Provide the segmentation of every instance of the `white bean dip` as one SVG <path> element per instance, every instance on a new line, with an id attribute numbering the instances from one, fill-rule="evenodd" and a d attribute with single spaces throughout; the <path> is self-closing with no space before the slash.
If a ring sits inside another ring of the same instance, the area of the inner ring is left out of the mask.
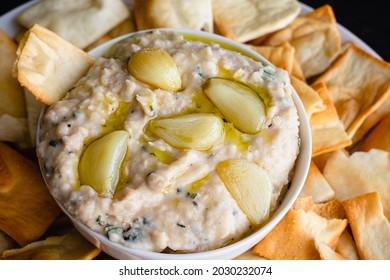
<path id="1" fill-rule="evenodd" d="M 216 173 L 215 167 L 218 162 L 232 158 L 240 158 L 255 162 L 267 171 L 273 187 L 271 211 L 277 209 L 279 196 L 288 185 L 299 150 L 299 120 L 293 101 L 289 78 L 286 71 L 262 64 L 234 51 L 227 50 L 214 43 L 209 44 L 185 39 L 182 35 L 166 31 L 155 31 L 128 38 L 113 47 L 104 58 L 99 58 L 89 71 L 62 100 L 49 107 L 42 119 L 38 149 L 38 153 L 51 193 L 67 210 L 90 228 L 107 236 L 111 240 L 129 247 L 159 252 L 199 252 L 218 248 L 239 239 L 252 230 L 251 225 Z M 157 137 L 145 133 L 145 127 L 150 119 L 179 115 L 190 112 L 217 112 L 216 108 L 204 95 L 202 87 L 208 78 L 222 76 L 227 74 L 242 83 L 269 90 L 266 96 L 261 96 L 266 105 L 266 122 L 260 133 L 252 135 L 242 133 L 226 123 L 226 134 L 223 142 L 217 144 L 207 151 L 200 151 L 175 148 Z M 84 148 L 91 140 L 117 129 L 126 130 L 129 134 L 128 148 L 117 189 L 113 196 L 100 195 L 89 185 L 80 185 L 77 165 Z M 176 93 L 154 88 L 137 80 L 128 73 L 127 62 L 131 54 L 145 47 L 159 48 L 168 52 L 175 61 L 182 79 L 182 89 Z"/>

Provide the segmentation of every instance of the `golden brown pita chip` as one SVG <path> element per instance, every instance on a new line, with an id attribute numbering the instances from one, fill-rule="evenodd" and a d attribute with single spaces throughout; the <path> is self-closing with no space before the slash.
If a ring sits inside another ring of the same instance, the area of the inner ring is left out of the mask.
<path id="1" fill-rule="evenodd" d="M 312 158 L 322 154 L 330 152 L 349 146 L 352 142 L 346 132 L 343 125 L 339 119 L 336 109 L 333 104 L 328 94 L 326 86 L 322 83 L 318 83 L 312 86 L 318 93 L 326 107 L 326 109 L 320 112 L 315 113 L 311 116 L 310 123 L 312 138 Z"/>
<path id="2" fill-rule="evenodd" d="M 137 28 L 140 30 L 165 27 L 176 28 L 187 28 L 206 31 L 213 32 L 213 18 L 211 0 L 184 1 L 180 0 L 135 0 L 134 5 L 134 11 Z"/>
<path id="3" fill-rule="evenodd" d="M 347 200 L 343 202 L 357 247 L 359 254 L 362 259 L 367 259 L 376 260 L 381 259 L 386 260 L 390 260 L 390 223 L 383 213 L 383 209 L 379 195 L 377 192 L 373 192 Z"/>
<path id="4" fill-rule="evenodd" d="M 347 130 L 348 136 L 353 137 L 358 128 L 368 116 L 383 104 L 390 95 L 390 64 L 372 56 L 353 44 L 350 44 L 348 48 L 335 62 L 329 69 L 316 80 L 316 82 L 324 82 L 327 86 L 331 99 L 334 103 L 339 116 Z"/>
<path id="5" fill-rule="evenodd" d="M 261 55 L 271 62 L 274 66 L 281 68 L 285 70 L 290 74 L 292 73 L 294 60 L 294 53 L 295 51 L 293 47 L 289 46 L 281 46 L 277 47 L 267 46 L 263 46 L 245 45 L 248 47 L 254 50 Z"/>
<path id="6" fill-rule="evenodd" d="M 390 219 L 390 161 L 390 153 L 382 150 L 371 149 L 369 152 L 356 152 L 349 156 L 340 151 L 333 153 L 326 163 L 323 174 L 335 192 L 335 197 L 341 201 L 371 192 L 378 192 L 381 197 L 385 215 Z"/>
<path id="7" fill-rule="evenodd" d="M 79 49 L 47 29 L 38 25 L 34 25 L 26 34 L 17 51 L 17 60 L 15 64 L 14 71 L 20 83 L 36 96 L 36 98 L 47 105 L 50 105 L 62 98 L 66 93 L 88 70 L 90 66 L 94 63 L 94 59 L 83 51 Z"/>
<path id="8" fill-rule="evenodd" d="M 287 41 L 294 47 L 296 51 L 295 55 L 303 72 L 305 78 L 309 78 L 319 74 L 328 68 L 328 67 L 341 51 L 341 37 L 338 31 L 333 11 L 329 5 L 325 5 L 313 11 L 298 17 L 290 24 L 285 28 L 269 36 L 263 44 L 275 46 Z"/>
<path id="9" fill-rule="evenodd" d="M 379 149 L 384 150 L 390 153 L 390 114 L 388 114 L 374 129 L 359 147 L 360 152 L 361 151 L 368 151 L 371 149 Z"/>
<path id="10" fill-rule="evenodd" d="M 367 132 L 382 120 L 386 115 L 390 115 L 390 97 L 389 95 L 384 103 L 367 117 L 358 129 L 352 139 L 353 143 L 357 143 L 359 141 L 365 136 Z"/>
<path id="11" fill-rule="evenodd" d="M 293 66 L 291 75 L 303 81 L 307 80 L 306 79 L 303 73 L 303 71 L 295 55 L 294 57 Z"/>
<path id="12" fill-rule="evenodd" d="M 323 242 L 317 239 L 315 239 L 315 246 L 317 250 L 319 253 L 321 259 L 324 260 L 345 260 L 345 258 L 336 252 L 326 244 Z"/>
<path id="13" fill-rule="evenodd" d="M 326 106 L 316 90 L 315 90 L 303 81 L 299 79 L 292 76 L 291 77 L 291 83 L 294 88 L 298 94 L 304 106 L 307 115 L 310 121 L 311 116 L 315 113 L 317 113 L 325 110 Z"/>
<path id="14" fill-rule="evenodd" d="M 291 209 L 276 227 L 263 239 L 254 247 L 253 252 L 256 254 L 269 259 L 284 259 L 288 260 L 295 259 L 320 259 L 319 254 L 315 247 L 314 240 L 315 238 L 332 247 L 335 246 L 340 235 L 347 225 L 347 220 L 335 219 L 329 220 L 318 215 L 312 211 L 305 212 L 303 209 L 295 210 Z"/>
<path id="15" fill-rule="evenodd" d="M 348 229 L 346 229 L 341 235 L 337 244 L 335 251 L 341 255 L 346 259 L 351 260 L 359 260 L 360 258 L 358 254 L 355 242 L 350 234 Z"/>
<path id="16" fill-rule="evenodd" d="M 101 251 L 95 247 L 85 239 L 74 229 L 70 232 L 62 236 L 57 236 L 49 237 L 46 239 L 29 244 L 22 248 L 18 249 L 8 250 L 3 252 L 3 258 L 6 260 L 89 260 L 95 258 Z"/>
<path id="17" fill-rule="evenodd" d="M 92 0 L 62 1 L 42 0 L 37 2 L 17 17 L 17 21 L 26 28 L 31 28 L 35 23 L 43 26 L 57 34 L 69 42 L 80 48 L 85 48 L 129 16 L 129 10 L 121 0 Z"/>
<path id="18" fill-rule="evenodd" d="M 12 77 L 12 69 L 14 62 L 16 58 L 16 54 L 17 46 L 13 41 L 5 32 L 0 29 L 0 97 L 0 116 L 4 114 L 8 114 L 13 117 L 22 118 L 26 116 L 25 104 L 24 99 L 23 90 L 20 85 L 16 79 Z"/>
<path id="19" fill-rule="evenodd" d="M 15 151 L 4 144 L 0 143 L 0 229 L 6 233 L 21 245 L 27 244 L 38 239 L 55 219 L 61 211 L 50 195 L 43 180 L 37 165 L 26 159 Z"/>
<path id="20" fill-rule="evenodd" d="M 212 0 L 213 8 L 214 20 L 218 30 L 221 34 L 225 36 L 229 34 L 235 38 L 240 42 L 245 42 L 259 37 L 263 35 L 285 27 L 300 13 L 300 7 L 297 1 L 293 0 L 243 0 L 239 1 L 229 0 Z"/>
<path id="21" fill-rule="evenodd" d="M 329 220 L 332 219 L 344 219 L 345 217 L 345 213 L 342 205 L 338 200 L 334 199 L 331 200 L 325 203 L 320 203 L 318 204 L 314 203 L 312 197 L 303 197 L 305 198 L 300 198 L 296 200 L 296 201 L 293 205 L 292 209 L 296 210 L 300 209 L 306 211 L 304 212 L 312 211 L 316 213 L 318 215 Z"/>
<path id="22" fill-rule="evenodd" d="M 89 51 L 102 44 L 112 39 L 120 36 L 126 34 L 136 31 L 135 27 L 130 17 L 129 17 L 116 26 L 107 33 L 102 36 L 87 47 L 83 49 L 86 51 Z"/>
<path id="23" fill-rule="evenodd" d="M 311 197 L 314 203 L 320 203 L 325 202 L 331 200 L 334 196 L 334 192 L 313 161 L 311 161 L 309 170 L 308 175 L 305 182 L 299 197 Z"/>

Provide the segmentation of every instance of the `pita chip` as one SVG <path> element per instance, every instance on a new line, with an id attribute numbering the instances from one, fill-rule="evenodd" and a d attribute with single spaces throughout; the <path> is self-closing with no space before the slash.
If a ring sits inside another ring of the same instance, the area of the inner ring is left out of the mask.
<path id="1" fill-rule="evenodd" d="M 291 209 L 276 227 L 263 239 L 254 247 L 253 252 L 258 255 L 270 259 L 277 260 L 282 259 L 286 260 L 311 259 L 320 259 L 320 256 L 315 246 L 314 240 L 317 239 L 332 247 L 335 246 L 340 235 L 347 225 L 347 219 L 327 219 L 318 215 L 313 211 L 306 212 L 301 209 L 295 210 Z"/>
<path id="2" fill-rule="evenodd" d="M 387 116 L 383 118 L 380 122 L 373 130 L 363 142 L 359 147 L 360 152 L 361 151 L 368 151 L 371 149 L 378 149 L 386 151 L 390 153 L 390 114 L 387 115 Z"/>
<path id="3" fill-rule="evenodd" d="M 6 260 L 89 260 L 95 258 L 101 251 L 95 247 L 85 239 L 74 229 L 67 234 L 60 236 L 53 236 L 40 241 L 34 242 L 18 249 L 7 250 L 3 252 L 3 258 Z"/>
<path id="4" fill-rule="evenodd" d="M 229 0 L 212 0 L 212 5 L 215 23 L 218 30 L 222 35 L 235 39 L 240 42 L 245 42 L 275 31 L 285 27 L 295 18 L 297 17 L 300 11 L 300 7 L 297 1 L 293 0 L 243 0 L 239 1 Z"/>
<path id="5" fill-rule="evenodd" d="M 180 0 L 135 0 L 134 5 L 134 11 L 137 28 L 140 30 L 165 27 L 174 28 L 187 28 L 211 32 L 213 32 L 213 17 L 211 0 L 184 1 Z"/>
<path id="6" fill-rule="evenodd" d="M 56 203 L 52 198 L 47 189 L 37 165 L 23 157 L 15 151 L 4 144 L 0 143 L 0 229 L 10 236 L 20 245 L 25 245 L 40 238 L 50 225 L 61 212 Z"/>
<path id="7" fill-rule="evenodd" d="M 390 64 L 374 57 L 370 55 L 352 43 L 351 43 L 345 52 L 336 60 L 333 65 L 314 82 L 322 82 L 326 84 L 331 99 L 335 105 L 339 116 L 344 125 L 347 130 L 348 135 L 352 138 L 357 130 L 367 117 L 382 105 L 390 95 Z"/>
<path id="8" fill-rule="evenodd" d="M 331 188 L 326 180 L 313 161 L 311 161 L 309 170 L 308 175 L 305 182 L 299 197 L 311 197 L 314 203 L 320 203 L 325 202 L 331 200 L 334 196 L 334 192 L 332 188 Z"/>
<path id="9" fill-rule="evenodd" d="M 13 41 L 5 32 L 0 29 L 0 58 L 1 56 L 0 65 L 0 100 L 1 98 L 0 107 L 0 115 L 7 114 L 13 117 L 18 118 L 22 118 L 26 116 L 25 103 L 24 99 L 23 90 L 20 85 L 16 79 L 12 77 L 12 69 L 14 62 L 16 58 L 16 54 L 17 46 Z"/>
<path id="10" fill-rule="evenodd" d="M 378 192 L 381 198 L 384 210 L 385 216 L 390 219 L 390 153 L 385 151 L 374 149 L 372 149 L 368 152 L 355 152 L 349 156 L 341 151 L 338 151 L 332 154 L 326 163 L 323 174 L 326 179 L 335 192 L 335 196 L 338 200 L 342 201 L 371 192 Z"/>
<path id="11" fill-rule="evenodd" d="M 380 197 L 377 191 L 376 192 L 368 193 L 361 196 L 352 198 L 343 202 L 344 207 L 347 214 L 348 218 L 357 247 L 359 254 L 362 259 L 377 260 L 381 259 L 386 260 L 390 260 L 390 223 L 383 213 L 383 209 Z"/>
<path id="12" fill-rule="evenodd" d="M 345 258 L 341 255 L 336 252 L 326 244 L 323 242 L 317 239 L 315 239 L 315 246 L 317 250 L 319 253 L 321 259 L 324 260 L 345 260 Z"/>
<path id="13" fill-rule="evenodd" d="M 390 95 L 379 108 L 374 111 L 369 115 L 368 116 L 357 130 L 355 134 L 352 139 L 354 144 L 358 142 L 365 136 L 367 132 L 380 122 L 386 115 L 390 115 Z"/>
<path id="14" fill-rule="evenodd" d="M 315 157 L 319 155 L 337 150 L 349 146 L 352 142 L 345 130 L 343 125 L 338 116 L 336 109 L 333 104 L 328 93 L 327 87 L 322 83 L 317 83 L 311 87 L 317 91 L 323 102 L 326 107 L 325 110 L 315 113 L 311 116 L 310 123 L 312 138 L 312 157 Z"/>
<path id="15" fill-rule="evenodd" d="M 245 45 L 248 47 L 252 49 L 261 55 L 268 60 L 276 67 L 281 68 L 285 70 L 290 74 L 292 73 L 294 60 L 294 53 L 295 51 L 293 47 L 289 46 L 281 46 L 275 47 L 269 46 L 265 46 Z"/>
<path id="16" fill-rule="evenodd" d="M 313 11 L 298 17 L 290 24 L 285 28 L 272 34 L 265 40 L 264 44 L 275 46 L 287 41 L 294 47 L 296 51 L 295 55 L 303 72 L 305 78 L 309 78 L 318 75 L 328 68 L 333 61 L 339 54 L 341 50 L 341 37 L 338 31 L 334 14 L 332 9 L 329 5 L 325 5 Z"/>
<path id="17" fill-rule="evenodd" d="M 129 11 L 125 4 L 120 0 L 88 0 L 66 1 L 40 0 L 17 17 L 17 21 L 27 29 L 31 28 L 35 23 L 45 27 L 79 48 L 83 49 L 95 41 L 129 16 Z"/>
<path id="18" fill-rule="evenodd" d="M 297 92 L 304 106 L 307 115 L 310 121 L 311 116 L 315 113 L 317 113 L 325 110 L 326 106 L 316 90 L 315 90 L 303 81 L 293 76 L 291 78 L 291 83 L 294 88 Z"/>
<path id="19" fill-rule="evenodd" d="M 324 203 L 314 203 L 312 197 L 305 197 L 297 199 L 295 203 L 293 204 L 292 209 L 297 210 L 304 210 L 305 212 L 312 211 L 318 215 L 329 220 L 332 219 L 345 219 L 345 213 L 344 209 L 342 205 L 338 200 L 334 199 Z"/>
<path id="20" fill-rule="evenodd" d="M 360 258 L 358 254 L 358 253 L 355 242 L 348 229 L 348 227 L 341 235 L 337 244 L 335 251 L 345 258 L 345 259 L 352 260 L 359 260 Z"/>
<path id="21" fill-rule="evenodd" d="M 14 73 L 22 86 L 26 87 L 35 97 L 46 105 L 50 105 L 59 100 L 69 91 L 79 79 L 84 76 L 95 60 L 83 51 L 74 46 L 46 28 L 35 24 L 26 34 L 17 51 L 17 59 L 14 66 Z"/>

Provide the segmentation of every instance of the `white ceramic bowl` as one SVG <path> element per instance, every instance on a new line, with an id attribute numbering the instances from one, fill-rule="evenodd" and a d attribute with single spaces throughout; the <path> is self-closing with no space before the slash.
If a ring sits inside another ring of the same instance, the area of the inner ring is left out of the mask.
<path id="1" fill-rule="evenodd" d="M 63 212 L 70 218 L 74 225 L 85 238 L 106 253 L 117 259 L 150 259 L 173 260 L 203 260 L 232 259 L 240 255 L 252 247 L 269 233 L 285 215 L 296 199 L 301 190 L 307 175 L 311 158 L 311 139 L 309 123 L 303 106 L 296 92 L 293 89 L 293 99 L 297 108 L 298 114 L 300 121 L 300 127 L 299 131 L 301 140 L 300 147 L 300 152 L 296 162 L 294 175 L 290 187 L 285 196 L 281 204 L 264 226 L 242 240 L 218 249 L 198 253 L 178 254 L 159 253 L 129 248 L 117 243 L 111 241 L 105 236 L 95 232 L 83 224 L 73 216 L 59 203 L 58 203 Z M 222 46 L 239 52 L 261 62 L 266 65 L 273 65 L 257 53 L 236 42 L 214 34 L 192 30 L 178 29 L 161 29 L 163 30 L 174 31 L 200 40 L 203 42 L 214 42 L 218 43 Z M 101 56 L 112 46 L 120 41 L 133 35 L 149 31 L 145 30 L 116 38 L 99 46 L 90 52 L 92 56 L 97 57 Z M 37 134 L 39 136 L 39 125 Z"/>

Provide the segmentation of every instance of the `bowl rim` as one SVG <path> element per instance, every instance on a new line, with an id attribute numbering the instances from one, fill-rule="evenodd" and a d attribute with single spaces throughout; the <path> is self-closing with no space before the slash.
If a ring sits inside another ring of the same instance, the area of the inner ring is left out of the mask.
<path id="1" fill-rule="evenodd" d="M 38 160 L 43 179 L 50 193 L 61 209 L 71 220 L 73 224 L 84 237 L 111 256 L 118 256 L 106 248 L 112 247 L 119 251 L 121 256 L 125 258 L 130 258 L 172 260 L 225 259 L 240 255 L 252 247 L 269 233 L 280 221 L 287 213 L 297 198 L 302 188 L 309 170 L 311 158 L 312 143 L 309 122 L 303 105 L 298 95 L 291 84 L 292 93 L 292 97 L 297 110 L 300 124 L 299 128 L 300 142 L 299 153 L 294 166 L 294 174 L 287 192 L 281 203 L 265 224 L 254 232 L 234 243 L 215 249 L 201 252 L 185 253 L 163 253 L 131 248 L 116 242 L 111 241 L 107 236 L 96 232 L 91 229 L 83 223 L 75 216 L 70 213 L 54 196 L 42 168 L 40 157 L 38 155 Z M 237 42 L 213 33 L 188 29 L 174 28 L 156 28 L 129 33 L 115 38 L 100 45 L 88 52 L 92 56 L 96 58 L 103 56 L 110 48 L 119 42 L 136 35 L 156 31 L 163 31 L 176 32 L 183 35 L 189 35 L 209 40 L 211 42 L 230 46 L 240 51 L 240 53 L 258 61 L 267 66 L 275 67 L 272 63 L 256 52 Z M 38 123 L 36 137 L 36 144 L 39 144 L 40 127 L 46 108 L 43 104 Z"/>

